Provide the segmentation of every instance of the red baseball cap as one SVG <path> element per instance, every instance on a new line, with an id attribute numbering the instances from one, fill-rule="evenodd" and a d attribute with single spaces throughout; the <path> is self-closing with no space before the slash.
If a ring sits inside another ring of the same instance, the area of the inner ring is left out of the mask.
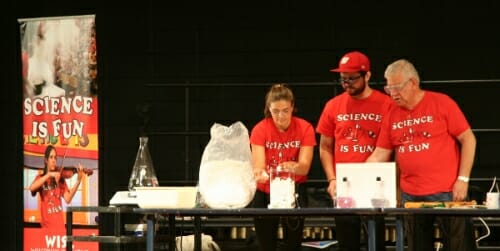
<path id="1" fill-rule="evenodd" d="M 344 55 L 340 60 L 338 68 L 332 69 L 329 71 L 334 72 L 345 72 L 347 73 L 363 71 L 364 72 L 370 71 L 370 62 L 367 56 L 362 53 L 358 51 L 353 51 Z"/>

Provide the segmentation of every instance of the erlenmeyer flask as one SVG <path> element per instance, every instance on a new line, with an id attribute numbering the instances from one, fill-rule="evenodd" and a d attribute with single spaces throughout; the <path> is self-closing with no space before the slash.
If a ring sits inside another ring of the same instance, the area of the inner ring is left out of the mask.
<path id="1" fill-rule="evenodd" d="M 158 186 L 158 182 L 156 174 L 154 168 L 148 145 L 148 137 L 142 135 L 139 139 L 139 147 L 136 158 L 130 178 L 128 188 L 131 195 L 135 195 L 135 187 L 151 187 Z"/>

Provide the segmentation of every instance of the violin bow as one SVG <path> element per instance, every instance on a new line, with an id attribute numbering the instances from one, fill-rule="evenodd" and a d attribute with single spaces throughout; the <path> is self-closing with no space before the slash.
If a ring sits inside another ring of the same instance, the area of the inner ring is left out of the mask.
<path id="1" fill-rule="evenodd" d="M 66 145 L 63 157 L 61 161 L 61 168 L 60 172 L 61 174 L 64 168 L 64 164 L 63 166 L 66 157 L 69 145 L 69 142 L 68 145 Z"/>

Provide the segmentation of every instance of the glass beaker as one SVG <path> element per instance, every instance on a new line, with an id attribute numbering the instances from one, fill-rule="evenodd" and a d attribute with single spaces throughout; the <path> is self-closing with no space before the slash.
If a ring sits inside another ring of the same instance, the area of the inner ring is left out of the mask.
<path id="1" fill-rule="evenodd" d="M 154 168 L 152 159 L 149 151 L 148 142 L 148 137 L 144 136 L 139 137 L 139 148 L 137 153 L 136 158 L 131 175 L 129 181 L 128 187 L 130 195 L 135 196 L 135 187 L 153 187 L 158 186 L 158 182 L 156 174 Z"/>
<path id="2" fill-rule="evenodd" d="M 295 170 L 285 168 L 279 164 L 275 166 L 270 166 L 269 170 L 270 178 L 270 203 L 267 208 L 295 208 L 296 204 L 295 183 Z"/>

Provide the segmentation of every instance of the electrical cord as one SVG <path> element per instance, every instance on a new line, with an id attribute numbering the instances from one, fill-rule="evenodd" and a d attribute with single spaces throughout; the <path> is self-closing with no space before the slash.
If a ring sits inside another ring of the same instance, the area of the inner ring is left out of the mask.
<path id="1" fill-rule="evenodd" d="M 496 182 L 496 175 L 493 180 L 492 184 L 488 192 L 492 192 L 496 185 L 496 187 L 497 191 L 500 192 L 498 185 Z"/>
<path id="2" fill-rule="evenodd" d="M 484 226 L 486 230 L 486 234 L 483 235 L 479 237 L 475 240 L 476 242 L 476 248 L 479 247 L 478 243 L 483 239 L 488 237 L 489 236 L 491 232 L 489 227 L 487 223 L 485 222 L 483 218 L 479 217 L 476 218 L 480 221 L 481 221 Z M 436 246 L 436 251 L 438 251 L 443 247 L 442 243 L 438 242 Z"/>
<path id="3" fill-rule="evenodd" d="M 476 247 L 478 247 L 478 245 L 479 241 L 480 241 L 485 238 L 489 236 L 491 232 L 490 233 L 490 229 L 486 222 L 480 217 L 477 218 L 482 222 L 485 227 L 486 231 L 486 234 L 485 234 L 481 236 L 476 239 Z"/>
<path id="4" fill-rule="evenodd" d="M 481 221 L 484 226 L 486 230 L 486 234 L 485 234 L 481 236 L 476 239 L 476 247 L 478 247 L 479 241 L 480 241 L 486 238 L 490 235 L 491 232 L 489 227 L 487 223 L 485 222 L 483 218 L 479 217 L 476 218 Z M 496 175 L 493 180 L 492 184 L 488 192 L 492 192 L 495 187 L 495 185 L 498 192 L 499 190 L 498 185 L 496 181 Z"/>

